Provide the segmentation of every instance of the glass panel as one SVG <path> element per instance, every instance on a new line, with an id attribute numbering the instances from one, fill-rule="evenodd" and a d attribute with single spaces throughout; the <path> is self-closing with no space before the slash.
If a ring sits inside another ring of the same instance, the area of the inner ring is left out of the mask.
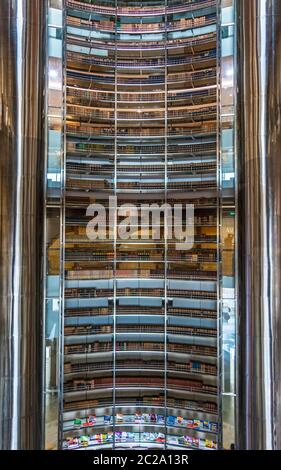
<path id="1" fill-rule="evenodd" d="M 235 90 L 234 86 L 235 80 L 235 71 L 234 67 L 235 51 L 234 47 L 235 41 L 234 13 L 233 2 L 229 0 L 223 0 L 222 7 L 221 52 L 221 103 L 220 107 L 221 117 L 220 135 L 221 155 L 221 194 L 222 200 L 221 223 L 221 257 L 222 261 L 221 278 L 221 295 L 222 299 L 221 308 L 221 353 L 222 361 L 221 365 L 222 381 L 222 414 L 223 436 L 223 448 L 228 449 L 235 443 L 236 372 L 236 254 L 236 212 L 235 208 L 236 204 L 235 191 L 236 182 L 235 127 Z"/>
<path id="2" fill-rule="evenodd" d="M 58 8 L 54 8 L 50 7 L 49 10 L 49 17 L 48 19 L 49 25 L 60 27 L 62 27 L 62 11 L 63 10 L 59 9 L 59 5 L 58 6 Z M 60 2 L 56 2 L 59 4 Z"/>
<path id="3" fill-rule="evenodd" d="M 222 401 L 223 426 L 223 449 L 233 449 L 235 445 L 235 404 L 236 400 L 234 396 L 228 395 L 224 395 Z"/>

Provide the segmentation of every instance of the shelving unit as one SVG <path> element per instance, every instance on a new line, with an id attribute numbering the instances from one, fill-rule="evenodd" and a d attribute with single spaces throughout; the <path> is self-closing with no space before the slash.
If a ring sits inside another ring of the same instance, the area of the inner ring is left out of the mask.
<path id="1" fill-rule="evenodd" d="M 218 322 L 219 210 L 217 141 L 217 2 L 213 0 L 154 0 L 141 2 L 116 0 L 66 0 L 65 68 L 65 135 L 64 280 L 64 375 L 61 446 L 68 449 L 142 447 L 214 449 L 219 447 L 220 435 Z M 150 229 L 136 228 L 137 239 L 123 241 L 116 230 L 109 239 L 109 196 L 117 196 L 117 207 L 133 202 L 138 208 L 143 204 L 192 204 L 194 208 L 194 244 L 191 250 L 177 249 L 177 239 L 167 239 L 167 220 L 161 214 L 159 236 L 155 239 L 142 239 L 143 231 L 152 234 Z M 106 207 L 103 238 L 93 241 L 87 237 L 86 228 L 91 218 L 86 215 L 87 206 L 97 202 Z M 87 425 L 89 417 L 94 417 L 96 422 Z"/>

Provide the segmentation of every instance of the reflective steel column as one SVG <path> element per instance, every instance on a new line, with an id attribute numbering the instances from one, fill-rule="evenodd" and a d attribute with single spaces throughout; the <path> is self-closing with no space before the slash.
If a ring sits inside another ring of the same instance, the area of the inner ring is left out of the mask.
<path id="1" fill-rule="evenodd" d="M 281 202 L 281 6 L 280 0 L 237 0 L 238 48 L 238 93 L 240 138 L 238 151 L 240 218 L 239 228 L 240 246 L 240 362 L 239 370 L 240 394 L 239 419 L 238 428 L 241 448 L 252 449 L 281 449 L 281 389 L 280 385 L 281 343 Z"/>
<path id="2" fill-rule="evenodd" d="M 0 401 L 1 405 L 0 424 L 0 449 L 35 449 L 40 447 L 41 433 L 41 336 L 42 314 L 41 289 L 43 284 L 41 273 L 42 258 L 41 254 L 42 220 L 44 160 L 43 137 L 44 82 L 45 10 L 46 0 L 6 0 L 1 2 L 0 15 L 0 155 L 1 178 L 0 183 L 1 198 L 0 265 L 1 272 L 0 291 L 1 299 L 0 322 Z"/>

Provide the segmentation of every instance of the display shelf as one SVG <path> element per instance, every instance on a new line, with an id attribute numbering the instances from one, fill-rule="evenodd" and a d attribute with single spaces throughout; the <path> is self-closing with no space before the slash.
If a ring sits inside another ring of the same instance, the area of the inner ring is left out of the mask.
<path id="1" fill-rule="evenodd" d="M 141 433 L 146 428 L 162 428 L 166 426 L 172 431 L 178 429 L 188 429 L 191 435 L 199 433 L 216 435 L 218 432 L 218 422 L 207 420 L 185 418 L 182 416 L 175 416 L 171 415 L 167 416 L 155 413 L 150 414 L 138 412 L 130 415 L 121 413 L 117 413 L 115 417 L 116 426 L 119 430 L 130 427 L 134 430 L 138 429 Z M 114 422 L 113 416 L 106 415 L 102 416 L 91 415 L 88 417 L 82 418 L 75 418 L 74 420 L 64 421 L 64 428 L 63 430 L 66 436 L 71 434 L 73 432 L 79 432 L 85 429 L 86 432 L 94 428 L 112 427 Z"/>
<path id="2" fill-rule="evenodd" d="M 113 440 L 118 443 L 136 444 L 165 444 L 165 434 L 161 433 L 146 433 L 136 434 L 128 432 L 115 432 L 113 437 L 113 433 L 106 433 L 90 435 L 86 435 L 78 437 L 71 437 L 65 440 L 63 446 L 64 449 L 72 449 L 85 448 L 89 449 L 92 447 L 97 447 L 108 442 L 113 442 Z M 167 440 L 171 445 L 183 448 L 206 450 L 217 449 L 217 442 L 208 438 L 193 437 L 189 435 L 177 436 L 168 435 Z"/>

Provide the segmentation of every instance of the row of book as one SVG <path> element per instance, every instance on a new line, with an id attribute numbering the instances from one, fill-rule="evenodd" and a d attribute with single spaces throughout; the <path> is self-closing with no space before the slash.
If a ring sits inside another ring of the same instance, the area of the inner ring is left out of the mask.
<path id="1" fill-rule="evenodd" d="M 217 405 L 216 401 L 191 400 L 184 398 L 177 398 L 168 396 L 165 400 L 164 395 L 145 395 L 141 396 L 138 394 L 137 396 L 131 395 L 128 397 L 119 396 L 117 391 L 115 402 L 116 407 L 126 407 L 130 406 L 133 407 L 143 406 L 155 408 L 162 407 L 166 407 L 189 410 L 193 410 L 217 414 Z M 112 396 L 95 399 L 87 397 L 87 394 L 83 400 L 80 399 L 75 401 L 64 401 L 64 412 L 79 410 L 94 410 L 100 407 L 113 406 Z"/>
<path id="2" fill-rule="evenodd" d="M 116 296 L 144 296 L 163 297 L 165 294 L 169 297 L 178 297 L 198 299 L 205 299 L 216 300 L 217 296 L 217 292 L 207 291 L 192 290 L 168 289 L 166 293 L 165 290 L 161 288 L 126 288 L 122 289 L 117 287 L 116 292 Z M 65 288 L 65 298 L 84 298 L 107 297 L 112 297 L 114 292 L 113 289 L 104 289 L 92 288 Z"/>
<path id="3" fill-rule="evenodd" d="M 197 214 L 199 210 L 204 211 L 213 210 L 214 218 L 216 223 L 216 215 L 217 197 L 195 197 L 194 199 L 190 199 L 188 195 L 182 199 L 173 197 L 169 194 L 166 201 L 160 196 L 157 200 L 160 206 L 166 202 L 172 206 L 176 204 L 192 204 Z M 68 217 L 69 211 L 72 211 L 72 208 L 78 206 L 80 210 L 87 208 L 90 204 L 95 203 L 101 203 L 105 208 L 109 208 L 109 201 L 103 198 L 100 198 L 96 196 L 92 197 L 82 197 L 78 199 L 75 197 L 68 195 L 66 198 L 66 217 Z M 156 201 L 153 196 L 153 199 L 135 199 L 134 204 L 139 207 L 143 204 L 150 204 Z M 127 199 L 122 199 L 120 195 L 117 195 L 116 200 L 116 207 L 119 207 L 129 202 Z M 83 216 L 85 213 L 83 211 Z"/>
<path id="4" fill-rule="evenodd" d="M 92 446 L 99 447 L 100 445 L 113 444 L 129 444 L 135 443 L 137 446 L 141 444 L 160 444 L 164 445 L 166 443 L 171 446 L 177 446 L 190 449 L 213 450 L 218 449 L 217 442 L 210 439 L 191 436 L 173 436 L 167 435 L 167 437 L 162 433 L 142 432 L 144 433 L 135 433 L 124 431 L 122 432 L 118 432 L 112 433 L 113 432 L 81 436 L 79 437 L 68 437 L 63 442 L 63 450 L 85 448 Z"/>
<path id="5" fill-rule="evenodd" d="M 115 332 L 121 332 L 128 333 L 132 332 L 139 333 L 152 333 L 156 332 L 164 333 L 165 331 L 169 334 L 175 334 L 193 336 L 201 336 L 216 337 L 217 333 L 217 330 L 212 328 L 195 327 L 187 326 L 172 326 L 168 325 L 165 330 L 164 325 L 146 324 L 139 324 L 135 325 L 129 324 L 117 324 L 115 328 Z M 113 333 L 114 329 L 113 325 L 93 325 L 73 325 L 64 327 L 64 332 L 65 336 L 81 335 L 102 334 Z"/>
<path id="6" fill-rule="evenodd" d="M 165 310 L 158 307 L 149 306 L 133 305 L 126 305 L 122 306 L 117 303 L 116 310 L 116 314 L 119 315 L 163 315 L 165 314 Z M 167 315 L 178 316 L 182 316 L 200 318 L 217 318 L 217 311 L 215 310 L 192 309 L 184 308 L 176 308 L 168 306 L 167 311 Z M 113 310 L 109 307 L 94 307 L 88 308 L 82 307 L 80 308 L 67 308 L 65 311 L 65 316 L 67 317 L 80 316 L 113 315 Z"/>
<path id="7" fill-rule="evenodd" d="M 184 260 L 188 262 L 206 262 L 215 263 L 217 260 L 217 250 L 211 248 L 208 250 L 203 248 L 201 253 L 199 252 L 195 253 L 190 250 L 185 250 L 185 242 L 178 242 L 183 244 L 182 250 L 176 250 L 168 249 L 167 254 L 167 261 L 173 262 L 179 260 Z M 115 253 L 111 251 L 101 250 L 103 249 L 97 250 L 97 244 L 93 243 L 94 249 L 76 247 L 66 248 L 66 260 L 88 260 L 89 258 L 95 260 L 111 260 L 115 258 Z M 117 250 L 116 255 L 116 261 L 137 260 L 149 261 L 165 261 L 165 250 L 156 252 L 158 251 L 152 249 L 149 251 L 127 251 Z M 122 242 L 126 244 L 126 241 Z M 157 241 L 153 242 L 157 244 Z"/>
<path id="8" fill-rule="evenodd" d="M 109 172 L 110 173 L 114 173 L 115 169 L 115 165 L 111 164 L 95 164 L 79 163 L 67 162 L 66 167 L 69 172 L 75 174 L 96 174 Z M 168 165 L 167 170 L 168 173 L 171 172 L 179 171 L 192 174 L 197 172 L 216 171 L 216 162 L 200 162 L 196 163 L 189 163 L 181 164 L 173 163 L 173 165 Z M 143 165 L 139 166 L 135 164 L 125 166 L 124 164 L 117 164 L 117 173 L 144 172 L 149 172 L 165 173 L 165 166 L 163 165 L 152 164 L 148 165 L 144 163 Z"/>
<path id="9" fill-rule="evenodd" d="M 167 371 L 172 371 L 194 373 L 200 373 L 208 375 L 217 375 L 217 368 L 215 364 L 205 363 L 200 361 L 190 360 L 186 362 L 180 362 L 168 361 L 166 366 L 165 361 L 153 360 L 146 361 L 143 359 L 134 359 L 118 360 L 118 358 L 115 362 L 111 361 L 79 363 L 66 362 L 64 365 L 64 374 L 71 374 L 83 372 L 88 373 L 101 370 L 111 370 L 115 365 L 115 369 L 155 369 L 164 370 L 167 366 Z"/>
<path id="10" fill-rule="evenodd" d="M 82 26 L 98 30 L 115 32 L 117 27 L 117 31 L 121 33 L 124 32 L 138 33 L 153 32 L 161 32 L 165 31 L 165 23 L 157 23 L 153 22 L 149 23 L 136 22 L 128 23 L 122 23 L 118 20 L 117 22 L 106 19 L 97 21 L 91 18 L 91 15 L 88 19 L 67 15 L 67 25 L 76 26 Z M 213 23 L 216 19 L 216 15 L 210 14 L 212 15 L 203 16 L 192 18 L 180 18 L 176 21 L 169 21 L 167 24 L 167 30 L 172 31 L 180 29 L 186 29 Z"/>
<path id="11" fill-rule="evenodd" d="M 188 379 L 190 378 L 182 379 L 167 378 L 167 380 L 154 376 L 137 376 L 133 377 L 127 376 L 122 377 L 116 376 L 114 382 L 112 377 L 108 377 L 91 379 L 77 379 L 69 380 L 64 383 L 64 392 L 72 392 L 92 390 L 104 388 L 121 387 L 145 388 L 148 387 L 175 388 L 181 390 L 212 394 L 215 395 L 217 392 L 217 385 L 205 384 L 202 380 Z"/>
<path id="12" fill-rule="evenodd" d="M 200 280 L 204 279 L 217 280 L 217 273 L 214 271 L 203 270 L 191 271 L 182 270 L 178 269 L 173 271 L 171 270 L 159 269 L 116 269 L 115 271 L 108 269 L 85 270 L 81 268 L 81 264 L 79 264 L 77 269 L 67 270 L 65 278 L 68 280 L 79 280 L 102 279 L 127 278 L 154 278 L 161 279 L 165 277 L 173 279 L 179 279 Z"/>
<path id="13" fill-rule="evenodd" d="M 127 16 L 159 15 L 163 14 L 163 15 L 175 13 L 190 11 L 197 9 L 216 7 L 216 0 L 169 0 L 169 5 L 167 6 L 159 4 L 158 6 L 147 4 L 140 5 L 138 4 L 128 5 L 127 1 L 118 4 L 117 10 L 114 0 L 105 4 L 93 3 L 91 1 L 75 0 L 67 0 L 67 8 L 73 8 L 76 10 L 80 10 L 84 12 L 98 13 L 113 16 L 117 13 L 118 16 L 126 15 Z"/>
<path id="14" fill-rule="evenodd" d="M 102 352 L 113 352 L 115 348 L 116 352 L 123 351 L 158 351 L 160 352 L 165 350 L 165 346 L 163 342 L 141 341 L 117 341 L 114 348 L 113 342 L 109 341 L 95 341 L 95 342 L 66 345 L 64 347 L 65 354 L 86 354 Z M 217 348 L 213 346 L 191 344 L 173 343 L 169 342 L 167 345 L 167 352 L 172 352 L 177 353 L 210 356 L 215 357 L 217 352 Z"/>
<path id="15" fill-rule="evenodd" d="M 110 415 L 96 416 L 96 414 L 89 415 L 88 417 L 82 418 L 75 418 L 73 422 L 66 421 L 65 423 L 64 430 L 69 434 L 69 430 L 90 428 L 94 426 L 102 427 L 102 425 L 107 426 L 111 425 L 119 426 L 123 424 L 132 424 L 130 425 L 138 424 L 143 425 L 148 424 L 173 427 L 182 427 L 198 431 L 202 431 L 208 433 L 217 434 L 218 430 L 218 424 L 216 421 L 212 421 L 208 419 L 203 420 L 198 418 L 190 419 L 184 417 L 180 415 L 177 416 L 171 415 L 166 416 L 162 414 L 154 413 L 143 413 L 137 412 L 133 414 L 124 414 L 117 411 L 116 415 Z"/>
<path id="16" fill-rule="evenodd" d="M 66 189 L 92 190 L 91 191 L 106 189 L 114 189 L 113 185 L 110 181 L 104 180 L 87 180 L 71 179 L 68 177 L 66 181 Z M 216 189 L 217 185 L 216 180 L 212 181 L 206 180 L 195 180 L 197 181 L 181 182 L 183 181 L 175 182 L 167 182 L 167 188 L 170 189 L 180 190 L 189 189 L 199 190 L 200 189 Z M 152 182 L 139 181 L 131 182 L 133 181 L 123 182 L 118 181 L 117 185 L 117 189 L 131 189 L 162 190 L 166 189 L 164 183 L 160 183 L 156 181 Z"/>

